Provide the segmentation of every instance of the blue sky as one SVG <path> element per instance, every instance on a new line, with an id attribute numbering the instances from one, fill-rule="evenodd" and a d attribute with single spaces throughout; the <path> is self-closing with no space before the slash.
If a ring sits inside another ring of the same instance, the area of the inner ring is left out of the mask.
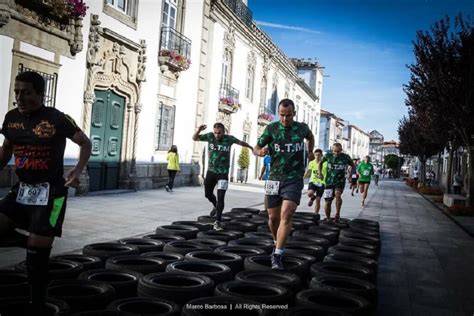
<path id="1" fill-rule="evenodd" d="M 284 52 L 288 57 L 309 58 L 317 59 L 323 67 L 326 77 L 323 84 L 322 108 L 331 112 L 361 128 L 370 131 L 375 129 L 382 133 L 386 140 L 398 139 L 397 130 L 398 122 L 407 112 L 407 108 L 404 104 L 405 96 L 402 85 L 409 81 L 409 72 L 405 65 L 415 62 L 412 49 L 417 30 L 428 30 L 433 23 L 447 15 L 453 17 L 460 12 L 474 17 L 474 0 L 305 0 L 248 0 L 248 5 L 253 13 L 253 18 Z"/>

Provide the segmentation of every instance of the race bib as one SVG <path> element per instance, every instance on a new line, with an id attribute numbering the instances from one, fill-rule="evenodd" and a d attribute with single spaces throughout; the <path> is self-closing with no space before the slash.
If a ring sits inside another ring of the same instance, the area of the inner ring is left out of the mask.
<path id="1" fill-rule="evenodd" d="M 364 170 L 363 173 L 364 176 L 369 176 L 370 175 L 370 171 L 368 170 Z"/>
<path id="2" fill-rule="evenodd" d="M 323 185 L 322 183 L 315 183 L 315 186 L 320 187 L 324 186 Z"/>
<path id="3" fill-rule="evenodd" d="M 279 193 L 279 187 L 280 181 L 268 180 L 265 185 L 265 191 L 266 195 L 278 195 Z"/>
<path id="4" fill-rule="evenodd" d="M 333 189 L 325 189 L 323 194 L 323 198 L 324 198 L 328 199 L 333 198 Z"/>
<path id="5" fill-rule="evenodd" d="M 35 205 L 44 206 L 48 204 L 50 186 L 48 182 L 41 183 L 37 184 L 29 184 L 20 182 L 16 199 L 16 202 L 21 204 L 28 205 Z"/>
<path id="6" fill-rule="evenodd" d="M 357 178 L 357 174 L 352 174 L 352 178 Z"/>
<path id="7" fill-rule="evenodd" d="M 227 190 L 228 186 L 228 180 L 218 180 L 217 186 L 217 190 Z"/>

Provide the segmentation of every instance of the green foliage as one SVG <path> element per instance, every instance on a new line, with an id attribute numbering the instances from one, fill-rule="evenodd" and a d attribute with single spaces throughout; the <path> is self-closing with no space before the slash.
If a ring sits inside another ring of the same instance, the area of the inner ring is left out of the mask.
<path id="1" fill-rule="evenodd" d="M 238 162 L 237 162 L 239 167 L 242 169 L 248 169 L 248 168 L 250 164 L 250 159 L 249 150 L 247 147 L 243 147 L 239 155 Z"/>
<path id="2" fill-rule="evenodd" d="M 393 170 L 397 171 L 400 165 L 401 168 L 402 164 L 403 166 L 404 160 L 403 158 L 393 154 L 389 154 L 384 157 L 384 162 L 387 167 Z M 400 163 L 399 161 L 400 158 Z"/>

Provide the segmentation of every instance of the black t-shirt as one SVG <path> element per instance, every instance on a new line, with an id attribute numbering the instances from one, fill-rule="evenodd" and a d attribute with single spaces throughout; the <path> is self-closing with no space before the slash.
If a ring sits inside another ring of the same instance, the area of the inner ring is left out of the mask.
<path id="1" fill-rule="evenodd" d="M 63 172 L 63 161 L 66 142 L 66 138 L 72 138 L 76 132 L 80 130 L 72 118 L 58 110 L 54 108 L 43 106 L 36 111 L 30 114 L 21 114 L 18 109 L 13 109 L 6 114 L 2 127 L 2 134 L 12 143 L 15 162 L 15 171 L 20 181 L 32 184 L 43 182 L 50 182 L 51 185 L 64 185 Z"/>

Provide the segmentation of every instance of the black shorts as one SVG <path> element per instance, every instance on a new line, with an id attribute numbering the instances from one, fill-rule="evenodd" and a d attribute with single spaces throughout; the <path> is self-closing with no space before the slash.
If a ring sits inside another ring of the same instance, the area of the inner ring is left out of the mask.
<path id="1" fill-rule="evenodd" d="M 345 182 L 342 182 L 342 183 L 335 185 L 327 185 L 325 188 L 324 193 L 324 197 L 326 201 L 331 201 L 333 200 L 335 196 L 335 192 L 338 191 L 342 194 L 344 190 L 345 186 Z"/>
<path id="2" fill-rule="evenodd" d="M 359 184 L 370 184 L 370 181 L 359 181 Z"/>
<path id="3" fill-rule="evenodd" d="M 223 180 L 227 181 L 227 186 L 228 184 L 228 175 L 227 173 L 221 174 L 214 173 L 210 171 L 207 171 L 204 183 L 205 189 L 210 190 L 214 190 L 214 189 L 219 183 L 219 181 Z M 220 189 L 219 186 L 218 189 Z"/>
<path id="4" fill-rule="evenodd" d="M 314 191 L 317 197 L 322 197 L 322 196 L 324 192 L 324 185 L 322 185 L 318 186 L 311 182 L 308 185 L 308 190 L 310 190 Z"/>
<path id="5" fill-rule="evenodd" d="M 18 185 L 15 185 L 5 197 L 0 200 L 0 213 L 5 215 L 14 222 L 17 228 L 20 228 L 32 233 L 44 236 L 56 236 L 60 237 L 62 233 L 62 227 L 65 215 L 67 196 L 67 188 L 65 187 L 58 189 L 50 188 L 50 197 L 46 206 L 27 205 L 21 204 L 16 202 L 16 198 L 18 191 Z"/>
<path id="6" fill-rule="evenodd" d="M 303 178 L 299 180 L 284 180 L 280 181 L 278 193 L 277 195 L 266 195 L 267 199 L 267 208 L 274 208 L 278 207 L 282 205 L 283 200 L 289 200 L 294 202 L 299 206 L 302 193 L 302 189 L 304 188 L 304 183 Z"/>
<path id="7" fill-rule="evenodd" d="M 352 185 L 356 185 L 358 180 L 358 177 L 354 178 L 351 178 L 351 183 Z"/>

